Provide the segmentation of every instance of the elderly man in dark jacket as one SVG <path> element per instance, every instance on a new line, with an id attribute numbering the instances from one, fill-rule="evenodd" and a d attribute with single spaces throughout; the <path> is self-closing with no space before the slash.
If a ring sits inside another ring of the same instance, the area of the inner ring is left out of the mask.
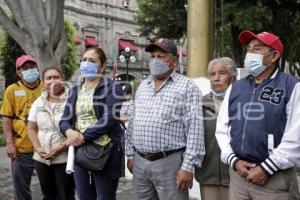
<path id="1" fill-rule="evenodd" d="M 220 150 L 217 142 L 215 137 L 216 123 L 217 116 L 223 99 L 227 89 L 232 82 L 236 80 L 236 73 L 237 75 L 236 65 L 232 59 L 227 57 L 221 57 L 223 58 L 218 58 L 211 61 L 208 66 L 208 76 L 210 80 L 211 86 L 211 92 L 203 97 L 203 115 L 204 119 L 205 141 L 206 154 L 203 161 L 202 167 L 196 169 L 195 178 L 200 183 L 201 199 L 204 200 L 229 200 L 229 194 L 228 190 L 229 184 L 229 174 L 228 165 L 223 164 L 220 159 Z"/>

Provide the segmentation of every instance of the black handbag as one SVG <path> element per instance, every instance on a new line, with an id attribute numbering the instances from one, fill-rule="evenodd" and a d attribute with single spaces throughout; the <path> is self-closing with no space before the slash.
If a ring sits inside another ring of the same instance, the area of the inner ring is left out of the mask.
<path id="1" fill-rule="evenodd" d="M 91 171 L 99 171 L 103 169 L 106 164 L 111 153 L 114 145 L 113 141 L 110 142 L 104 146 L 100 145 L 96 143 L 92 142 L 87 143 L 78 147 L 75 152 L 75 163 L 81 167 Z"/>

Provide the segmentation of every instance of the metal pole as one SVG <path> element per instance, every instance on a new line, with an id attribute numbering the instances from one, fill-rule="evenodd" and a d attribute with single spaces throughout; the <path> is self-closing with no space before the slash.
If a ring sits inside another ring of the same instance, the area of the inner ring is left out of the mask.
<path id="1" fill-rule="evenodd" d="M 209 61 L 212 57 L 213 51 L 213 46 L 212 42 L 213 34 L 213 1 L 207 0 L 188 0 L 188 16 L 187 31 L 188 47 L 187 66 L 188 64 L 187 71 L 187 76 L 192 77 L 206 76 L 207 72 L 207 66 Z"/>
<path id="2" fill-rule="evenodd" d="M 126 58 L 126 81 L 130 80 L 128 78 L 128 68 L 129 62 L 129 58 Z"/>

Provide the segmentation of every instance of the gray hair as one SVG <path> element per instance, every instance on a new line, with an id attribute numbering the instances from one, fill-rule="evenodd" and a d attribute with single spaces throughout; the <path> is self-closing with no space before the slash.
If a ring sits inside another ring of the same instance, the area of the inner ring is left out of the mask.
<path id="1" fill-rule="evenodd" d="M 237 66 L 235 62 L 231 58 L 227 57 L 219 57 L 221 58 L 216 58 L 210 61 L 208 65 L 208 77 L 212 69 L 212 67 L 216 65 L 217 64 L 221 64 L 227 67 L 228 70 L 234 78 L 235 77 L 237 76 Z"/>

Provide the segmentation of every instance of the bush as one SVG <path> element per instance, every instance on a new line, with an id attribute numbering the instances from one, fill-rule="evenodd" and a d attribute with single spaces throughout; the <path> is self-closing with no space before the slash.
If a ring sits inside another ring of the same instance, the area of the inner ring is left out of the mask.
<path id="1" fill-rule="evenodd" d="M 0 136 L 0 147 L 5 146 L 5 137 L 3 133 L 1 131 Z M 2 122 L 1 124 L 1 130 L 2 128 Z"/>

